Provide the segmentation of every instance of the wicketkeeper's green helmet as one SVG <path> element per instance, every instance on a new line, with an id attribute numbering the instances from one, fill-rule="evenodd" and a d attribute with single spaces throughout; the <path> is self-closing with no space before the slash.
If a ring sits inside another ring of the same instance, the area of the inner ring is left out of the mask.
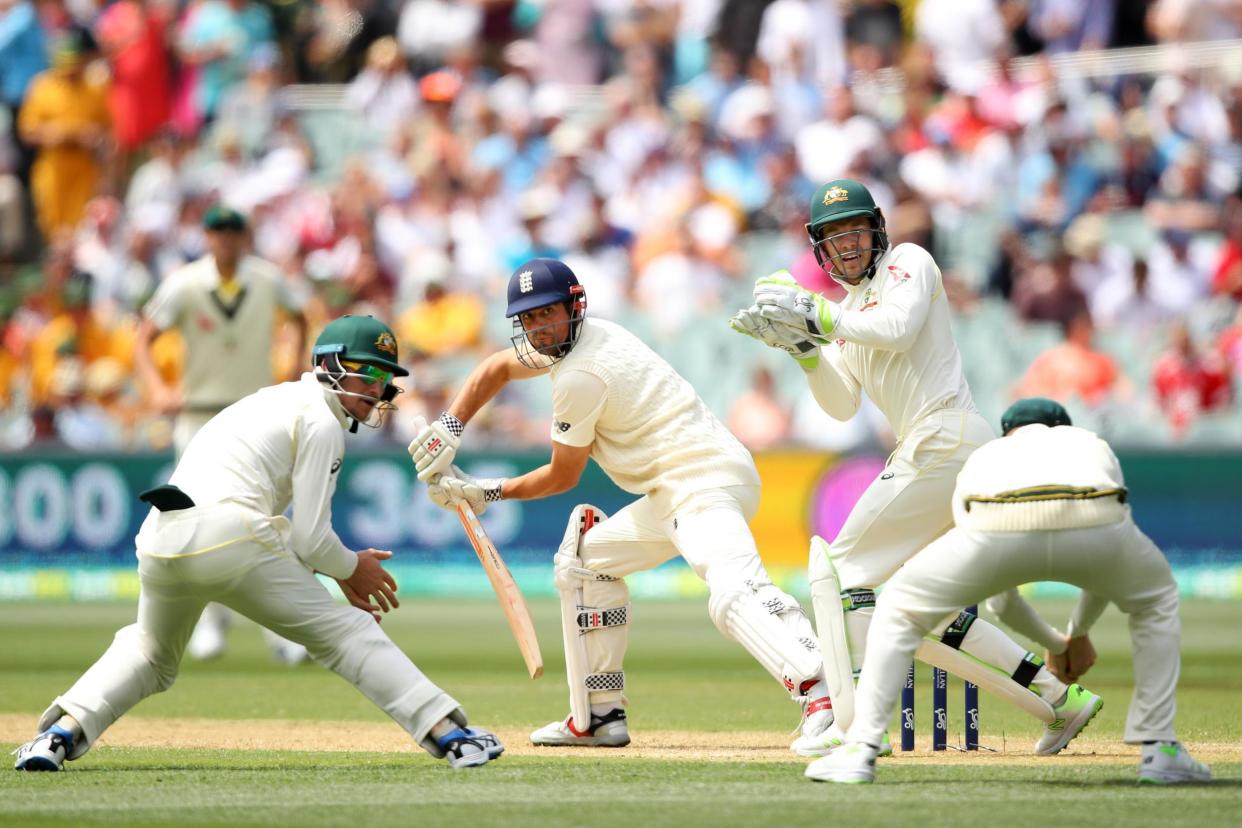
<path id="1" fill-rule="evenodd" d="M 805 226 L 817 260 L 822 268 L 830 265 L 830 255 L 822 249 L 830 234 L 826 232 L 830 225 L 843 220 L 863 216 L 870 219 L 873 231 L 872 254 L 868 269 L 862 274 L 864 279 L 872 276 L 880 258 L 887 250 L 889 244 L 884 216 L 868 189 L 860 182 L 850 179 L 837 179 L 820 186 L 812 197 L 810 205 L 810 220 Z"/>
<path id="2" fill-rule="evenodd" d="M 409 372 L 399 364 L 397 341 L 392 330 L 386 324 L 371 316 L 346 315 L 335 319 L 326 326 L 315 341 L 312 354 L 313 363 L 317 365 L 322 357 L 335 355 L 339 360 L 368 363 L 386 368 L 399 377 L 408 376 Z"/>

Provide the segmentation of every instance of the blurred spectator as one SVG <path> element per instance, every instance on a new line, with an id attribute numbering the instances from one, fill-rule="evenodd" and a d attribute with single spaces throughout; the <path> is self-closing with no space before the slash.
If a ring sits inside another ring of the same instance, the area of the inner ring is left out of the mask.
<path id="1" fill-rule="evenodd" d="M 1237 193 L 1231 195 L 1225 202 L 1221 212 L 1221 223 L 1224 236 L 1224 240 L 1219 250 L 1211 281 L 1211 293 L 1219 295 L 1230 296 L 1236 301 L 1242 302 L 1242 189 Z"/>
<path id="2" fill-rule="evenodd" d="M 39 330 L 30 343 L 27 357 L 30 373 L 30 399 L 34 404 L 53 403 L 53 383 L 60 365 L 66 360 L 76 360 L 83 370 L 99 359 L 111 358 L 126 366 L 132 362 L 133 330 L 126 324 L 118 324 L 114 319 L 92 308 L 90 280 L 82 275 L 75 275 L 66 282 L 59 296 L 60 307 Z"/>
<path id="3" fill-rule="evenodd" d="M 145 3 L 138 0 L 121 0 L 105 7 L 95 25 L 95 36 L 109 64 L 112 76 L 108 100 L 115 142 L 122 153 L 129 153 L 139 148 L 167 124 L 171 114 L 171 69 L 166 45 L 167 33 L 172 21 L 164 16 L 171 8 L 163 3 Z"/>
<path id="4" fill-rule="evenodd" d="M 1232 373 L 1234 386 L 1242 386 L 1242 303 L 1236 308 L 1234 317 L 1230 325 L 1223 330 L 1218 336 L 1215 345 L 1217 351 L 1221 356 Z"/>
<path id="5" fill-rule="evenodd" d="M 407 69 L 395 39 L 391 37 L 383 37 L 371 44 L 368 49 L 366 67 L 350 83 L 345 92 L 344 107 L 360 114 L 364 124 L 382 139 L 389 137 L 412 117 L 419 107 L 419 87 Z M 446 97 L 451 101 L 452 94 Z"/>
<path id="6" fill-rule="evenodd" d="M 20 155 L 24 154 L 18 135 L 18 113 L 32 80 L 48 67 L 45 34 L 39 23 L 34 3 L 24 0 L 0 0 L 0 88 L 0 103 L 7 111 L 8 119 L 6 123 L 15 141 L 15 148 Z M 28 164 L 22 158 L 18 158 L 12 168 L 24 180 Z"/>
<path id="7" fill-rule="evenodd" d="M 254 158 L 263 154 L 270 146 L 278 121 L 287 105 L 281 100 L 280 85 L 280 53 L 274 44 L 265 42 L 253 47 L 245 61 L 246 73 L 243 79 L 229 87 L 221 96 L 216 127 L 236 136 L 245 157 Z"/>
<path id="8" fill-rule="evenodd" d="M 1174 317 L 1177 310 L 1152 291 L 1150 283 L 1148 262 L 1144 260 L 1134 261 L 1131 274 L 1127 280 L 1120 277 L 1112 279 L 1100 287 L 1092 304 L 1094 316 L 1099 319 L 1102 327 L 1119 326 L 1140 329 L 1149 329 Z"/>
<path id="9" fill-rule="evenodd" d="M 916 38 L 933 51 L 937 70 L 950 87 L 960 90 L 977 90 L 984 79 L 984 63 L 992 58 L 1008 40 L 1008 33 L 997 2 L 993 0 L 922 0 L 915 9 L 914 26 Z"/>
<path id="10" fill-rule="evenodd" d="M 37 213 L 39 226 L 46 238 L 74 228 L 88 200 L 95 195 L 106 160 L 109 122 L 104 87 L 86 74 L 86 56 L 81 35 L 68 34 L 54 44 L 51 69 L 37 76 L 32 83 L 19 116 L 19 127 L 23 140 L 35 148 L 37 153 L 31 175 L 31 193 Z"/>
<path id="11" fill-rule="evenodd" d="M 1153 389 L 1157 402 L 1176 435 L 1183 434 L 1192 422 L 1202 413 L 1226 408 L 1232 397 L 1231 377 L 1224 359 L 1217 353 L 1199 351 L 1195 346 L 1185 325 L 1177 324 L 1170 328 L 1168 346 L 1155 362 L 1152 379 Z"/>
<path id="12" fill-rule="evenodd" d="M 846 13 L 844 27 L 848 45 L 850 66 L 859 72 L 871 72 L 894 64 L 904 37 L 901 5 L 893 0 L 854 0 Z"/>
<path id="13" fill-rule="evenodd" d="M 67 446 L 78 451 L 115 451 L 126 447 L 126 415 L 120 410 L 117 400 L 125 380 L 125 369 L 118 361 L 103 357 L 87 366 L 78 359 L 63 359 L 57 366 L 51 385 L 52 395 L 51 404 L 55 411 L 54 420 L 57 438 Z"/>
<path id="14" fill-rule="evenodd" d="M 1089 314 L 1084 311 L 1074 316 L 1067 325 L 1064 341 L 1039 355 L 1031 364 L 1013 394 L 1014 398 L 1037 396 L 1048 397 L 1063 403 L 1080 400 L 1089 407 L 1096 408 L 1109 401 L 1115 394 L 1126 395 L 1129 387 L 1120 374 L 1115 361 L 1109 356 L 1095 349 L 1093 343 L 1094 328 Z"/>
<path id="15" fill-rule="evenodd" d="M 443 272 L 427 273 L 424 282 L 423 298 L 403 313 L 397 321 L 396 330 L 414 359 L 458 355 L 480 345 L 485 307 L 477 296 L 467 292 L 451 290 L 447 281 L 448 274 Z"/>
<path id="16" fill-rule="evenodd" d="M 473 42 L 483 23 L 482 2 L 452 2 L 448 0 L 409 0 L 402 5 L 396 31 L 396 36 L 402 51 L 421 74 L 442 65 L 447 54 Z"/>
<path id="17" fill-rule="evenodd" d="M 182 93 L 189 104 L 182 124 L 183 128 L 192 128 L 202 121 L 214 119 L 226 89 L 244 77 L 246 63 L 252 46 L 272 39 L 270 17 L 265 18 L 266 8 L 243 0 L 191 0 L 182 13 L 176 37 L 177 49 L 182 63 L 191 69 L 183 77 Z"/>
<path id="18" fill-rule="evenodd" d="M 1043 42 L 1045 50 L 1051 54 L 1069 53 L 1085 50 L 1101 49 L 1109 45 L 1116 8 L 1117 0 L 1034 0 L 1030 4 L 1028 24 L 1032 33 Z"/>
<path id="19" fill-rule="evenodd" d="M 1014 287 L 1012 299 L 1015 310 L 1020 318 L 1027 321 L 1045 321 L 1056 322 L 1064 329 L 1068 328 L 1072 320 L 1088 312 L 1088 303 L 1084 293 L 1075 282 L 1072 270 L 1073 258 L 1065 249 L 1056 249 L 1049 259 L 1038 263 L 1020 276 Z"/>
<path id="20" fill-rule="evenodd" d="M 753 451 L 761 451 L 781 445 L 789 438 L 792 420 L 789 411 L 776 397 L 773 377 L 768 369 L 761 366 L 753 370 L 749 389 L 736 398 L 731 405 L 726 420 L 729 430 L 745 445 Z"/>
<path id="21" fill-rule="evenodd" d="M 1148 12 L 1148 26 L 1160 42 L 1188 42 L 1223 39 L 1234 39 L 1242 37 L 1242 7 L 1229 0 L 1155 0 Z"/>
<path id="22" fill-rule="evenodd" d="M 756 49 L 757 56 L 771 67 L 774 76 L 800 74 L 822 89 L 836 87 L 846 80 L 846 50 L 840 1 L 836 0 L 776 0 L 763 12 Z"/>

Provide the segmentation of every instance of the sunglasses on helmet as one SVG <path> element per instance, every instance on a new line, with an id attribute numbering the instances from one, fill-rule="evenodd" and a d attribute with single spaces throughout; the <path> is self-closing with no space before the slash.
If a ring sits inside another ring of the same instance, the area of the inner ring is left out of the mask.
<path id="1" fill-rule="evenodd" d="M 360 375 L 370 380 L 387 385 L 391 385 L 395 375 L 393 371 L 382 368 L 373 364 L 342 360 L 341 364 L 344 369 L 351 373 Z"/>

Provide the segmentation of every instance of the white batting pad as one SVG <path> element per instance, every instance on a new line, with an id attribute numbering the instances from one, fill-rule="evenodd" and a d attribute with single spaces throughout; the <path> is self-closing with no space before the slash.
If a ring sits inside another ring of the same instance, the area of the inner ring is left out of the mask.
<path id="1" fill-rule="evenodd" d="M 822 666 L 819 651 L 809 623 L 795 599 L 770 584 L 754 586 L 747 582 L 732 590 L 713 592 L 709 600 L 709 611 L 716 626 L 727 637 L 738 642 L 778 681 L 792 687 L 791 692 L 796 692 L 800 684 L 819 675 Z M 799 618 L 804 626 L 804 635 L 799 635 Z"/>
<path id="2" fill-rule="evenodd" d="M 1051 705 L 1029 689 L 1022 686 L 1005 674 L 940 642 L 924 637 L 915 653 L 917 659 L 984 688 L 1021 708 L 1047 725 L 1055 721 L 1056 715 Z"/>
<path id="3" fill-rule="evenodd" d="M 847 731 L 852 721 L 855 705 L 855 685 L 850 643 L 847 633 L 839 580 L 828 554 L 828 545 L 821 537 L 813 536 L 810 546 L 808 576 L 826 683 L 833 702 L 835 721 L 842 731 Z"/>
<path id="4" fill-rule="evenodd" d="M 586 607 L 584 599 L 583 582 L 599 580 L 614 581 L 607 576 L 599 575 L 584 567 L 579 552 L 583 535 L 593 526 L 607 517 L 602 511 L 588 504 L 580 504 L 572 511 L 559 549 L 555 558 L 555 582 L 560 595 L 563 642 L 565 651 L 567 680 L 570 697 L 570 707 L 574 729 L 584 733 L 590 728 L 590 689 L 587 682 L 592 679 L 585 637 L 588 632 L 616 625 L 604 623 L 604 611 L 609 613 L 608 621 L 616 622 L 618 609 L 602 610 Z M 628 621 L 628 604 L 619 608 L 622 624 Z M 623 582 L 617 581 L 616 585 L 622 594 L 619 604 L 624 602 L 627 591 Z M 599 625 L 583 628 L 583 617 L 589 625 L 594 619 L 593 614 L 599 616 Z M 596 680 L 597 690 L 615 689 Z"/>

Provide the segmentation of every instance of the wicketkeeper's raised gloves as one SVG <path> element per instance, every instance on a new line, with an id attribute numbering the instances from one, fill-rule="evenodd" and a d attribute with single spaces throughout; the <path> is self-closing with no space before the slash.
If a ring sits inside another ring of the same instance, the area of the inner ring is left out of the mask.
<path id="1" fill-rule="evenodd" d="M 737 332 L 750 336 L 769 346 L 789 353 L 806 372 L 813 371 L 818 365 L 820 356 L 819 347 L 803 330 L 762 317 L 760 306 L 753 305 L 734 314 L 730 322 L 730 327 Z"/>
<path id="2" fill-rule="evenodd" d="M 415 422 L 418 431 L 417 435 L 407 448 L 414 462 L 420 480 L 427 481 L 436 475 L 447 471 L 460 444 L 460 438 L 465 426 L 456 416 L 444 411 L 437 420 L 429 424 L 420 417 Z"/>
<path id="3" fill-rule="evenodd" d="M 450 510 L 456 510 L 458 503 L 465 500 L 477 515 L 483 514 L 488 503 L 501 500 L 501 478 L 479 479 L 474 478 L 464 472 L 458 466 L 451 465 L 446 473 L 440 475 L 428 483 L 428 493 L 431 500 L 437 505 Z"/>
<path id="4" fill-rule="evenodd" d="M 785 269 L 757 280 L 753 293 L 755 304 L 764 318 L 805 331 L 820 344 L 826 344 L 831 341 L 831 334 L 840 311 L 838 305 L 817 293 L 799 285 Z"/>

